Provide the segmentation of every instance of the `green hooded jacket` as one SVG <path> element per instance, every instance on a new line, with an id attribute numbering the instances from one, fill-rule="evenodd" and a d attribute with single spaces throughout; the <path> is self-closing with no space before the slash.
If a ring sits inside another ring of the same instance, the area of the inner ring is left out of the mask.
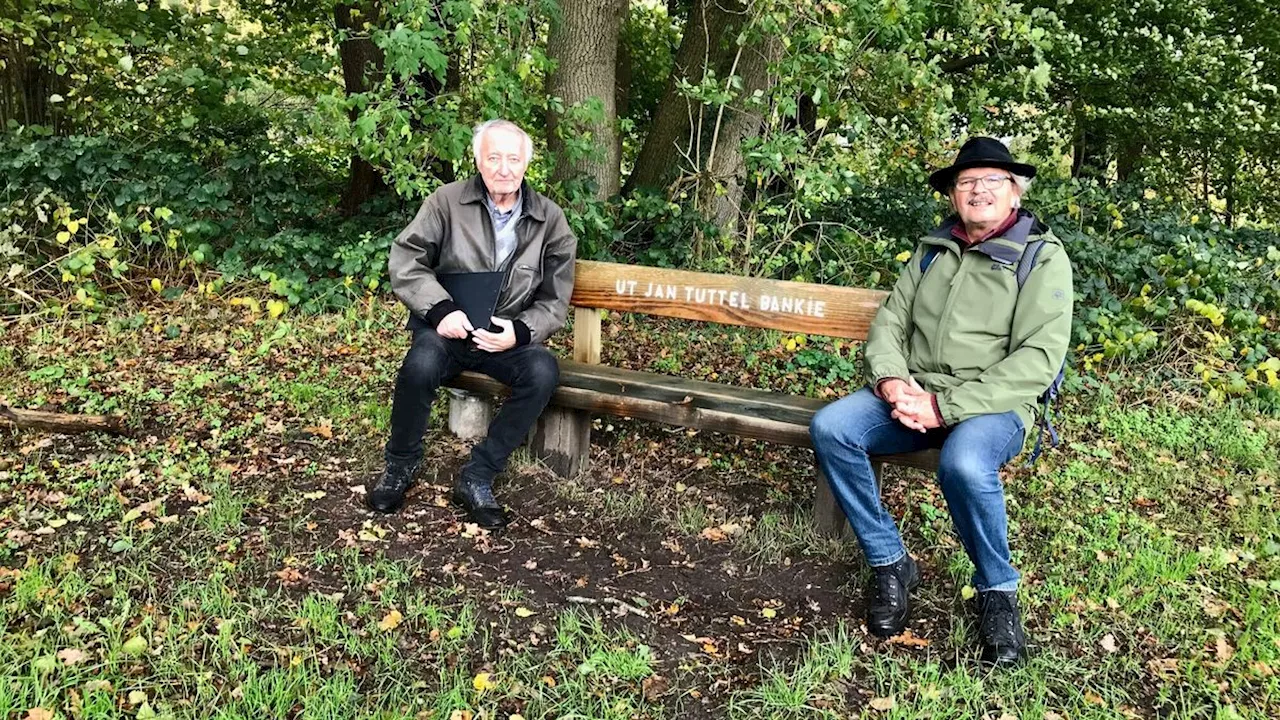
<path id="1" fill-rule="evenodd" d="M 977 415 L 1016 411 L 1029 438 L 1035 417 L 1036 401 L 1056 377 L 1067 353 L 1072 325 L 1073 292 L 1071 263 L 1060 240 L 1030 213 L 1021 209 L 1016 223 L 1003 233 L 964 250 L 950 232 L 959 219 L 953 216 L 922 240 L 872 323 L 864 350 L 867 377 L 873 387 L 884 379 L 913 377 L 925 390 L 934 393 L 944 426 L 952 426 Z M 1045 242 L 1023 287 L 1019 289 L 1015 272 L 1025 246 L 1037 238 Z M 921 261 L 930 245 L 940 248 L 923 274 Z"/>

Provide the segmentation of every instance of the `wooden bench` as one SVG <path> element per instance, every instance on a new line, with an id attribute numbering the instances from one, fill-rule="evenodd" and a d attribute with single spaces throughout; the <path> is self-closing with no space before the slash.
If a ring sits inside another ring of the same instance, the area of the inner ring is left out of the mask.
<path id="1" fill-rule="evenodd" d="M 575 307 L 573 360 L 560 360 L 560 385 L 531 435 L 532 451 L 558 474 L 570 478 L 585 469 L 589 457 L 592 414 L 634 418 L 800 446 L 811 446 L 808 428 L 811 418 L 826 402 L 810 398 L 601 365 L 601 309 L 778 330 L 864 341 L 872 319 L 887 293 L 881 291 L 578 260 L 571 304 Z M 456 389 L 450 411 L 450 428 L 462 436 L 482 434 L 490 416 L 488 398 L 505 396 L 508 388 L 484 375 L 467 372 L 449 384 Z M 844 535 L 847 523 L 820 471 L 816 472 L 815 521 L 820 531 L 830 536 Z M 931 470 L 937 469 L 937 450 L 873 458 L 877 479 L 885 463 Z"/>

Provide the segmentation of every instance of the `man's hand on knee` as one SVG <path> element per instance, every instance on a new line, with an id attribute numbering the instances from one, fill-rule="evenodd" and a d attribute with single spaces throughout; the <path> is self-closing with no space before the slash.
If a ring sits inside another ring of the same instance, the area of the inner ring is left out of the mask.
<path id="1" fill-rule="evenodd" d="M 442 337 L 453 339 L 465 339 L 469 333 L 474 330 L 464 311 L 457 310 L 443 317 L 436 328 L 436 332 Z"/>
<path id="2" fill-rule="evenodd" d="M 490 323 L 501 328 L 501 332 L 494 333 L 484 329 L 475 330 L 473 334 L 473 340 L 477 347 L 488 352 L 501 352 L 515 347 L 517 340 L 512 321 L 497 317 L 493 317 Z"/>

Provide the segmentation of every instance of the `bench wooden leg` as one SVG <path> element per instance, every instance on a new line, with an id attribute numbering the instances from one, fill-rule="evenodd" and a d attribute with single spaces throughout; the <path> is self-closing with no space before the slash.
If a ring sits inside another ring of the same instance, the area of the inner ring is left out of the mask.
<path id="1" fill-rule="evenodd" d="M 830 484 L 819 466 L 815 466 L 816 473 L 815 506 L 815 524 L 819 534 L 832 539 L 854 541 L 856 537 L 832 491 Z M 878 488 L 882 483 L 883 462 L 878 462 L 873 459 L 872 466 Z"/>
<path id="2" fill-rule="evenodd" d="M 545 463 L 561 477 L 574 477 L 587 468 L 589 463 L 591 420 L 589 412 L 547 406 L 534 427 L 530 445 L 534 455 Z"/>
<path id="3" fill-rule="evenodd" d="M 457 389 L 449 388 L 449 418 L 448 422 L 450 431 L 460 438 L 469 439 L 485 436 L 493 415 L 493 404 L 491 399 L 477 394 Z"/>
<path id="4" fill-rule="evenodd" d="M 846 539 L 852 535 L 851 529 L 839 504 L 836 500 L 827 478 L 819 466 L 815 466 L 816 484 L 814 505 L 815 515 L 815 524 L 819 534 L 832 539 Z"/>

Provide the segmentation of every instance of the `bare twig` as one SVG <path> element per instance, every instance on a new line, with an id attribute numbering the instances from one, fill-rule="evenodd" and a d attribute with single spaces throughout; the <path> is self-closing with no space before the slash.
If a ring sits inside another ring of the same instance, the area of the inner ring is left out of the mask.
<path id="1" fill-rule="evenodd" d="M 565 599 L 570 603 L 592 605 L 611 605 L 626 613 L 634 614 L 645 619 L 649 617 L 648 613 L 621 600 L 614 598 L 592 598 L 581 596 L 569 596 Z"/>

